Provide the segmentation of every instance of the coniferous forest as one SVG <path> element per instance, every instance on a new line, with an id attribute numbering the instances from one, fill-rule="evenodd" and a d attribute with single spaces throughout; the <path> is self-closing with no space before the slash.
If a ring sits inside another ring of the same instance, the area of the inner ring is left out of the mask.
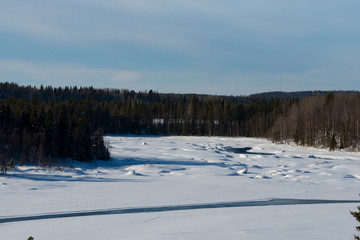
<path id="1" fill-rule="evenodd" d="M 0 83 L 0 151 L 2 165 L 11 164 L 29 164 L 49 165 L 56 159 L 72 159 L 81 161 L 104 160 L 110 159 L 109 149 L 103 137 L 104 134 L 164 135 L 193 136 L 267 137 L 277 142 L 292 142 L 301 145 L 329 148 L 331 150 L 339 149 L 360 150 L 360 94 L 356 92 L 307 92 L 285 93 L 280 92 L 243 96 L 223 96 L 188 94 L 165 94 L 152 91 L 138 92 L 127 90 L 68 87 L 63 88 L 22 86 L 12 83 Z"/>

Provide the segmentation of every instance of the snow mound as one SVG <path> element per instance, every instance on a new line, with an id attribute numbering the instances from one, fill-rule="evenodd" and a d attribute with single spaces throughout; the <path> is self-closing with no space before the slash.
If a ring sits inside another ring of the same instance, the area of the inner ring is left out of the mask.
<path id="1" fill-rule="evenodd" d="M 236 173 L 240 175 L 243 174 L 247 174 L 248 173 L 248 169 L 247 168 L 243 168 L 245 169 L 238 170 Z"/>
<path id="2" fill-rule="evenodd" d="M 257 175 L 253 178 L 258 179 L 271 179 L 271 177 L 264 175 Z"/>
<path id="3" fill-rule="evenodd" d="M 128 171 L 125 175 L 130 176 L 144 176 L 140 173 L 138 173 L 134 170 L 132 170 Z"/>

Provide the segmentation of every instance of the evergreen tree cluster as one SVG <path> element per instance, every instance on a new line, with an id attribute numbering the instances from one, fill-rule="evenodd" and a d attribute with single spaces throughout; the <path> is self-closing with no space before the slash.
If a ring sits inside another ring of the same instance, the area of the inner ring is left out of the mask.
<path id="1" fill-rule="evenodd" d="M 41 87 L 40 89 L 28 86 L 24 87 L 11 83 L 0 83 L 0 98 L 3 102 L 10 101 L 13 106 L 12 99 L 31 102 L 38 101 L 52 105 L 66 105 L 66 109 L 70 110 L 68 118 L 72 118 L 72 114 L 79 118 L 82 112 L 86 113 L 92 129 L 102 128 L 106 133 L 135 134 L 180 135 L 234 136 L 264 136 L 266 131 L 275 121 L 277 117 L 285 107 L 282 105 L 291 105 L 294 100 L 274 99 L 266 100 L 259 98 L 186 94 L 160 94 L 152 91 L 146 92 L 137 92 L 126 90 L 118 90 L 68 87 L 64 88 Z M 57 108 L 53 114 L 58 116 L 61 109 Z"/>
<path id="2" fill-rule="evenodd" d="M 94 159 L 105 160 L 109 160 L 110 156 L 108 148 L 104 142 L 102 129 L 91 124 L 88 114 L 89 114 L 90 102 L 86 100 L 69 102 L 61 101 L 50 101 L 42 100 L 37 97 L 31 99 L 10 97 L 12 98 L 0 99 L 0 150 L 2 162 L 9 162 L 11 158 L 16 160 L 18 164 L 27 164 L 25 163 L 44 165 L 50 164 L 55 159 L 64 158 L 69 158 L 81 161 L 91 161 Z"/>
<path id="3" fill-rule="evenodd" d="M 355 218 L 357 222 L 360 222 L 360 206 L 357 207 L 358 211 L 350 211 L 351 215 Z M 356 240 L 360 240 L 360 236 L 354 235 L 354 239 Z M 358 232 L 360 232 L 360 226 L 357 226 L 355 227 Z"/>
<path id="4" fill-rule="evenodd" d="M 185 94 L 160 94 L 151 90 L 147 92 L 137 92 L 126 90 L 101 89 L 69 87 L 63 88 L 20 86 L 13 83 L 0 83 L 0 151 L 8 158 L 20 159 L 21 163 L 34 162 L 45 163 L 48 159 L 61 158 L 70 158 L 82 161 L 90 161 L 95 158 L 100 159 L 109 159 L 109 152 L 104 143 L 102 135 L 107 134 L 187 135 L 198 136 L 244 136 L 263 137 L 272 126 L 279 115 L 293 104 L 295 100 L 283 99 L 264 99 L 258 98 Z"/>
<path id="5" fill-rule="evenodd" d="M 281 94 L 277 98 L 267 94 L 244 97 L 185 94 L 161 94 L 151 90 L 147 92 L 138 92 L 126 90 L 67 87 L 63 88 L 21 86 L 8 82 L 0 84 L 0 154 L 4 159 L 0 162 L 6 162 L 13 158 L 22 163 L 34 163 L 45 164 L 49 159 L 68 158 L 83 161 L 98 159 L 106 160 L 110 158 L 110 153 L 103 139 L 103 134 L 173 135 L 194 136 L 230 136 L 267 137 L 277 141 L 293 141 L 301 145 L 318 146 L 325 146 L 331 149 L 360 146 L 360 95 L 356 93 L 330 93 L 326 95 L 322 92 L 308 93 L 294 93 L 295 98 L 291 98 L 291 94 Z"/>

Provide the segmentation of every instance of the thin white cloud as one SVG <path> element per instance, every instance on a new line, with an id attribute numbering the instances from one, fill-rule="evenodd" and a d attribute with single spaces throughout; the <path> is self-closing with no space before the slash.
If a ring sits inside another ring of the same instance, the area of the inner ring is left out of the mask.
<path id="1" fill-rule="evenodd" d="M 314 90 L 356 90 L 360 89 L 360 70 L 353 65 L 343 65 L 340 67 L 328 66 L 316 69 L 308 70 L 295 74 L 291 73 L 243 73 L 239 72 L 227 73 L 222 73 L 187 71 L 149 71 L 143 72 L 128 70 L 104 68 L 93 68 L 77 65 L 73 65 L 61 63 L 38 63 L 22 61 L 13 61 L 0 59 L 0 81 L 5 81 L 16 82 L 22 85 L 30 85 L 75 86 L 93 86 L 99 88 L 119 88 L 140 91 L 151 89 L 163 92 L 188 93 L 220 94 L 229 95 L 246 95 L 254 93 L 280 90 L 279 81 L 282 74 L 282 91 L 289 91 Z"/>
<path id="2" fill-rule="evenodd" d="M 121 71 L 114 75 L 109 78 L 109 79 L 114 82 L 131 82 L 140 78 L 141 76 L 138 72 L 126 71 Z"/>
<path id="3" fill-rule="evenodd" d="M 107 87 L 113 87 L 115 83 L 134 81 L 141 77 L 140 73 L 134 71 L 130 71 L 118 69 L 102 68 L 93 68 L 84 66 L 61 63 L 45 63 L 21 61 L 15 61 L 3 59 L 0 59 L 0 81 L 13 81 L 21 83 L 28 83 L 59 86 L 70 85 L 88 86 L 93 85 L 100 87 L 102 86 Z"/>

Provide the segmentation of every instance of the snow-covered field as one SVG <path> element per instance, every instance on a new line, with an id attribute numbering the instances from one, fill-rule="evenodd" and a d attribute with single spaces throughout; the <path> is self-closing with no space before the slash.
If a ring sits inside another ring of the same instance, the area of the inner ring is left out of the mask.
<path id="1" fill-rule="evenodd" d="M 65 167 L 63 172 L 53 169 L 38 169 L 34 167 L 19 167 L 0 178 L 0 240 L 25 239 L 32 235 L 36 240 L 91 239 L 280 239 L 352 239 L 357 221 L 348 212 L 355 209 L 360 203 L 309 204 L 303 205 L 282 205 L 212 208 L 212 203 L 223 203 L 244 201 L 249 202 L 265 201 L 274 198 L 340 200 L 359 200 L 360 186 L 360 153 L 331 152 L 312 148 L 305 148 L 273 144 L 267 140 L 246 138 L 192 137 L 120 137 L 110 136 L 112 161 L 106 162 L 99 161 L 91 164 L 75 163 L 75 169 Z M 76 212 L 147 207 L 190 205 L 195 204 L 209 204 L 208 208 L 177 211 L 148 212 L 123 214 L 95 215 L 23 221 L 5 222 L 9 217 Z M 249 151 L 245 153 L 246 147 L 251 147 Z"/>

